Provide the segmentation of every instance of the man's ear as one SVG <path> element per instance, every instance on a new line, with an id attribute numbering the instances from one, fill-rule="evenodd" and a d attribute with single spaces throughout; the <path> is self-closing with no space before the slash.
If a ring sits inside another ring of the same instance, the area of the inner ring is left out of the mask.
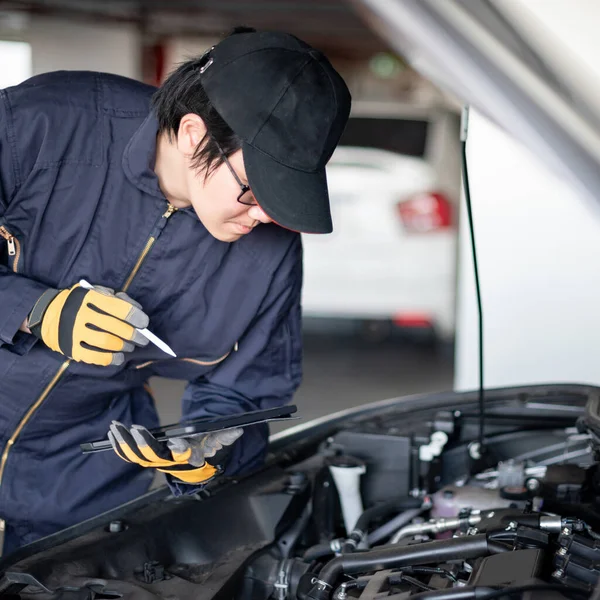
<path id="1" fill-rule="evenodd" d="M 177 134 L 177 147 L 182 154 L 189 158 L 193 156 L 198 146 L 204 139 L 207 131 L 204 123 L 200 116 L 192 113 L 188 113 L 182 117 Z"/>

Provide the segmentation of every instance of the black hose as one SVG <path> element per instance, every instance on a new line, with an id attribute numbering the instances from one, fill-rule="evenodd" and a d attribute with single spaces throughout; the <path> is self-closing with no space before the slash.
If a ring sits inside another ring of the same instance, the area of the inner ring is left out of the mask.
<path id="1" fill-rule="evenodd" d="M 411 600 L 473 600 L 488 597 L 485 595 L 498 590 L 487 587 L 459 587 L 450 589 L 430 591 L 424 592 L 411 596 Z"/>
<path id="2" fill-rule="evenodd" d="M 337 557 L 325 565 L 319 575 L 319 580 L 309 592 L 308 597 L 317 600 L 324 600 L 329 597 L 331 588 L 341 574 L 350 574 L 383 569 L 396 568 L 418 564 L 442 563 L 450 560 L 475 558 L 489 554 L 488 540 L 485 534 L 433 541 L 425 544 L 378 549 L 363 553 L 344 555 Z"/>
<path id="3" fill-rule="evenodd" d="M 408 496 L 397 498 L 375 505 L 365 510 L 360 516 L 342 549 L 342 553 L 348 553 L 353 552 L 368 532 L 371 524 L 374 520 L 388 516 L 392 514 L 415 508 L 419 508 L 424 504 L 422 499 Z"/>
<path id="4" fill-rule="evenodd" d="M 334 550 L 332 548 L 331 543 L 321 543 L 313 546 L 307 549 L 302 556 L 302 560 L 309 562 L 330 555 L 334 554 Z"/>
<path id="5" fill-rule="evenodd" d="M 408 496 L 393 499 L 389 501 L 377 504 L 365 510 L 358 519 L 354 529 L 366 532 L 371 522 L 377 518 L 384 517 L 392 513 L 421 507 L 423 504 L 423 499 Z"/>
<path id="6" fill-rule="evenodd" d="M 376 519 L 385 517 L 393 513 L 421 507 L 423 504 L 423 500 L 415 497 L 399 497 L 389 501 L 377 504 L 365 510 L 358 519 L 354 528 L 340 549 L 342 553 L 348 553 L 353 552 L 363 539 L 365 535 L 368 531 L 372 522 Z M 307 549 L 303 556 L 303 560 L 309 561 L 336 553 L 329 543 L 321 543 Z"/>
<path id="7" fill-rule="evenodd" d="M 514 551 L 514 536 L 508 545 L 497 540 L 488 539 L 488 552 L 491 554 L 499 554 L 505 552 Z"/>

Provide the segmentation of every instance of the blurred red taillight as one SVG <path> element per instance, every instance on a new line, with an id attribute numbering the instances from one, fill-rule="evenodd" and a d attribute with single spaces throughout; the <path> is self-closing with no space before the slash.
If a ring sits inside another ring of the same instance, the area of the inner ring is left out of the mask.
<path id="1" fill-rule="evenodd" d="M 410 313 L 402 312 L 404 313 L 399 313 L 393 317 L 393 323 L 397 326 L 405 328 L 414 328 L 421 329 L 430 328 L 433 326 L 433 322 L 430 316 L 424 313 Z"/>
<path id="2" fill-rule="evenodd" d="M 397 204 L 397 208 L 404 227 L 411 232 L 420 233 L 425 233 L 449 228 L 453 225 L 452 212 L 452 204 L 443 194 L 432 192 L 430 193 L 422 193 L 402 201 Z"/>

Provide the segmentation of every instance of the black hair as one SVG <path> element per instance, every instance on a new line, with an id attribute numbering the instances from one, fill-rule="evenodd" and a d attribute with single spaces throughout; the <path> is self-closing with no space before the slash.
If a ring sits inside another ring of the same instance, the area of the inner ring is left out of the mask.
<path id="1" fill-rule="evenodd" d="M 152 106 L 157 116 L 160 133 L 166 133 L 170 139 L 176 137 L 182 117 L 190 113 L 198 115 L 204 122 L 207 132 L 196 148 L 192 160 L 192 166 L 200 171 L 204 169 L 206 178 L 224 161 L 219 146 L 227 157 L 241 148 L 242 140 L 236 135 L 219 114 L 210 101 L 200 81 L 200 69 L 209 58 L 208 53 L 181 63 L 176 70 L 172 72 L 152 97 Z M 241 26 L 233 29 L 228 35 L 234 35 L 239 33 L 256 32 L 254 28 Z"/>

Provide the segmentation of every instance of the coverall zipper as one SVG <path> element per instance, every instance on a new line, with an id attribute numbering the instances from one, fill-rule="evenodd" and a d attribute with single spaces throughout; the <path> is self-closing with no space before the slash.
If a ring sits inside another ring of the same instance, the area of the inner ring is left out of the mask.
<path id="1" fill-rule="evenodd" d="M 67 359 L 61 365 L 58 371 L 39 397 L 31 406 L 19 423 L 9 439 L 3 451 L 0 461 L 0 488 L 9 454 L 19 435 L 33 415 L 52 391 L 67 370 L 73 359 Z M 135 265 L 128 277 L 121 291 L 126 292 L 131 283 L 141 267 L 144 261 L 172 214 L 179 209 L 170 204 L 157 223 Z M 8 241 L 9 255 L 14 255 L 11 251 L 11 245 L 16 256 L 12 270 L 17 271 L 20 248 L 18 240 L 8 232 L 4 226 L 0 226 L 0 235 Z M 0 555 L 2 557 L 6 524 L 5 520 L 0 519 Z"/>
<path id="2" fill-rule="evenodd" d="M 18 265 L 21 252 L 20 251 L 20 243 L 5 226 L 0 226 L 0 236 L 4 238 L 7 242 L 8 252 L 9 256 L 14 257 L 12 268 L 15 273 L 18 271 Z M 4 470 L 4 466 L 9 450 L 9 443 L 11 447 L 14 442 L 12 435 L 0 459 L 0 482 Z M 3 551 L 6 524 L 5 520 L 0 518 L 0 556 L 2 555 Z"/>
<path id="3" fill-rule="evenodd" d="M 9 256 L 14 257 L 13 262 L 13 271 L 17 273 L 21 252 L 19 240 L 12 235 L 6 228 L 5 226 L 0 226 L 0 236 L 4 238 L 7 242 L 8 252 Z"/>
<path id="4" fill-rule="evenodd" d="M 162 231 L 166 225 L 168 220 L 174 212 L 179 210 L 170 203 L 165 213 L 164 213 L 151 234 L 131 273 L 127 279 L 121 290 L 123 292 L 127 292 L 135 276 L 139 270 L 143 262 L 153 246 Z"/>

